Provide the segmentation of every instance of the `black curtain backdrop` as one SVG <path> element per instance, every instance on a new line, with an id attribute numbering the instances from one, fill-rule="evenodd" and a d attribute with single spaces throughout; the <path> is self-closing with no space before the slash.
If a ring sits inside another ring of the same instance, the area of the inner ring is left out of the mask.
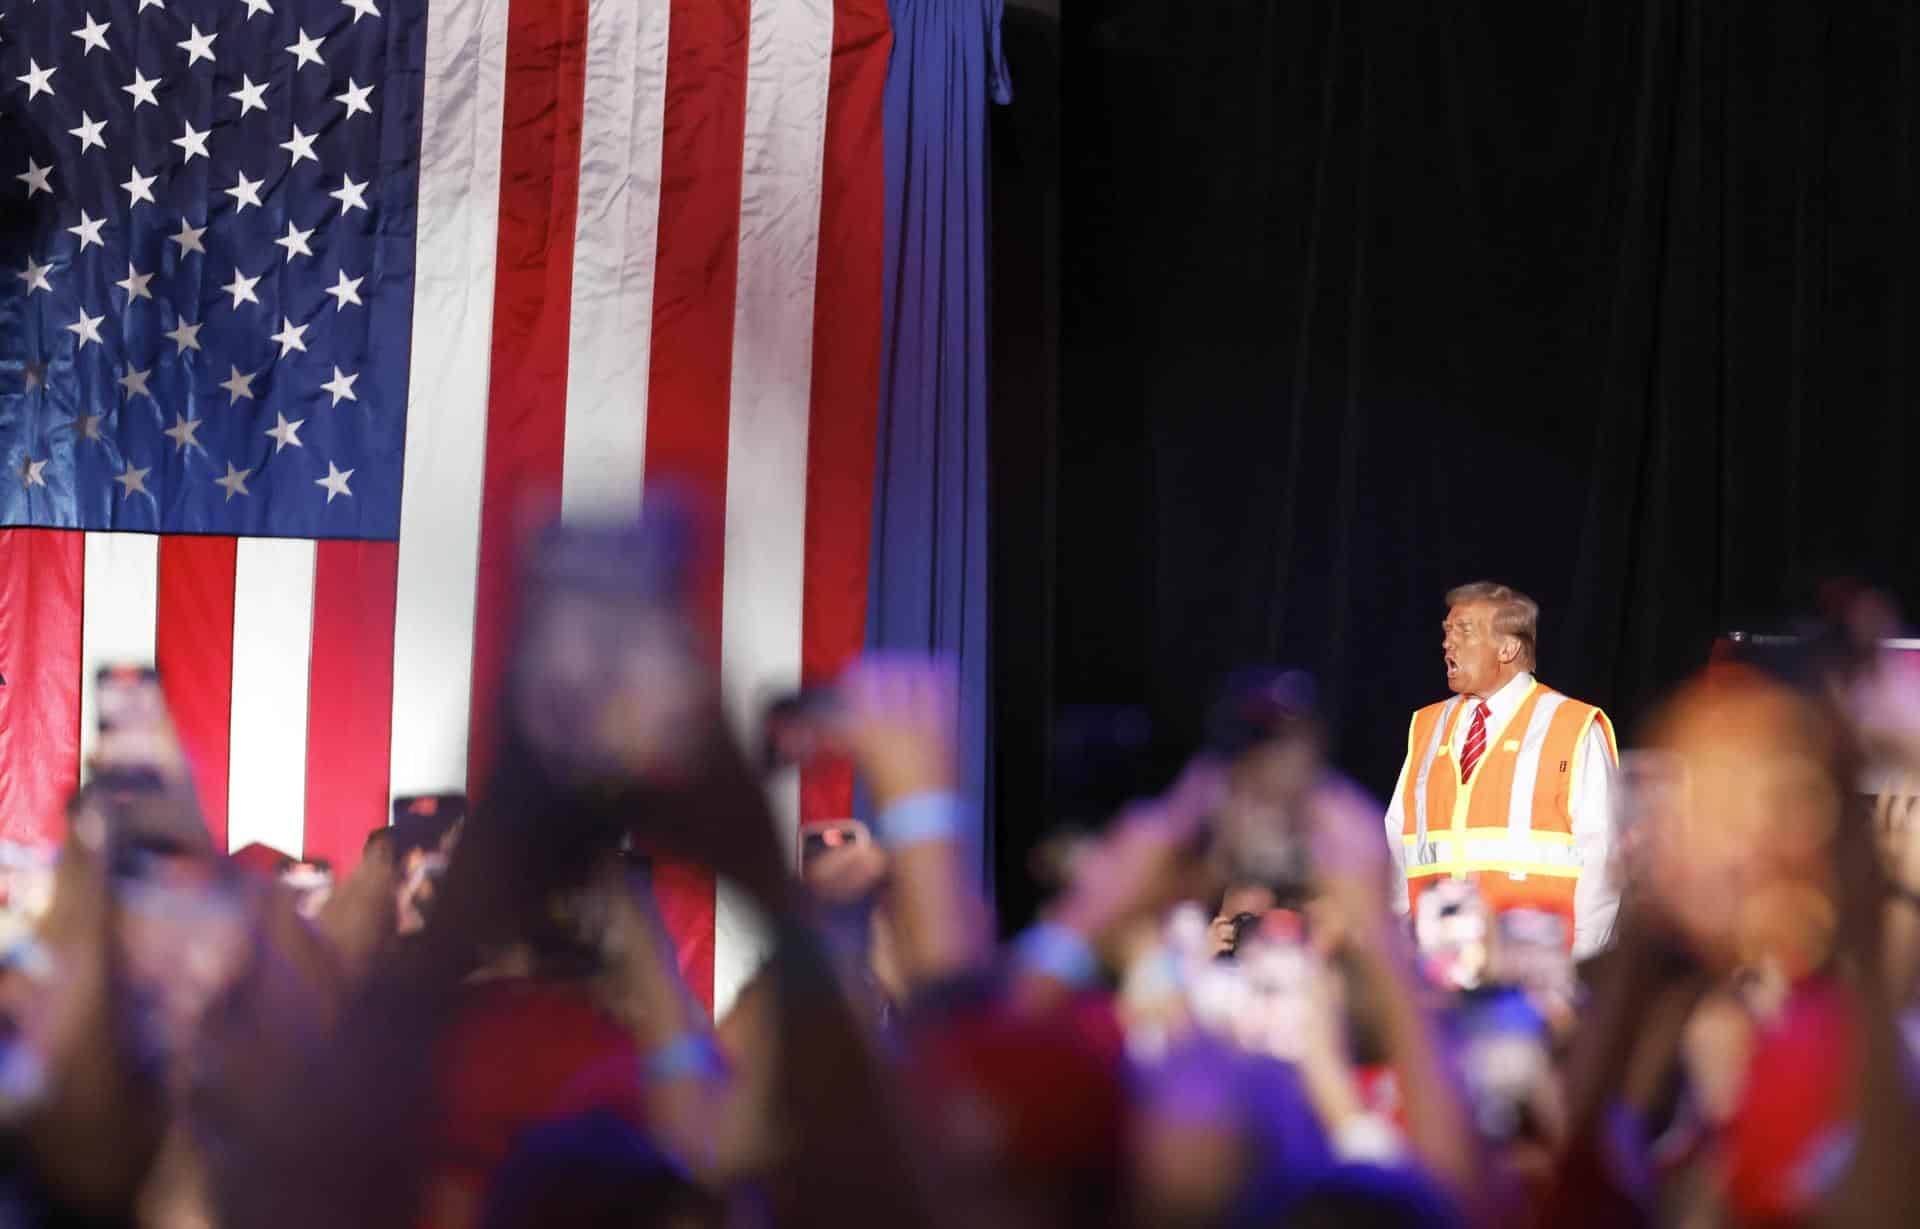
<path id="1" fill-rule="evenodd" d="M 1632 723 L 1665 688 L 1701 663 L 1716 632 L 1804 607 L 1819 577 L 1846 570 L 1889 584 L 1912 608 L 1920 599 L 1912 393 L 1920 245 L 1915 173 L 1920 7 L 1906 2 L 1791 0 L 1272 0 L 1073 0 L 1064 25 L 1060 404 L 1044 452 L 1053 517 L 1047 547 L 1012 540 L 1035 526 L 1000 522 L 1002 600 L 1014 569 L 1050 602 L 1036 626 L 997 627 L 999 671 L 1026 695 L 1043 665 L 1045 713 L 1088 701 L 1143 702 L 1157 715 L 1169 766 L 1220 675 L 1244 661 L 1300 662 L 1324 680 L 1343 762 L 1382 796 L 1391 788 L 1411 710 L 1445 694 L 1438 649 L 1442 591 L 1469 578 L 1505 579 L 1542 602 L 1542 677 Z M 1058 768 L 1002 782 L 1024 805 L 1003 811 L 1011 850 L 1043 826 Z M 1001 417 L 998 437 L 1028 430 Z"/>

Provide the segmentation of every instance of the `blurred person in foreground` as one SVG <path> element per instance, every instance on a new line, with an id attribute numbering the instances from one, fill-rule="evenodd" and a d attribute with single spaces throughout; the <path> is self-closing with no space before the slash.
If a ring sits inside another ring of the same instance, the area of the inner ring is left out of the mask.
<path id="1" fill-rule="evenodd" d="M 50 907 L 32 937 L 12 950 L 0 975 L 0 1086 L 14 1162 L 9 1224 L 89 1223 L 195 1227 L 213 1223 L 212 1189 L 235 1158 L 230 1146 L 264 1080 L 331 1027 L 338 1006 L 370 958 L 388 867 L 371 856 L 311 920 L 300 913 L 294 892 L 215 853 L 196 804 L 186 763 L 161 701 L 157 678 L 147 671 L 147 700 L 136 718 L 104 726 L 90 765 L 92 781 L 72 799 Z"/>
<path id="2" fill-rule="evenodd" d="M 1573 1140 L 1538 1223 L 1558 1225 L 1908 1225 L 1920 1222 L 1920 1171 L 1911 1162 L 1917 1110 L 1912 1065 L 1903 1051 L 1883 965 L 1883 930 L 1888 889 L 1860 780 L 1858 741 L 1822 677 L 1799 688 L 1748 667 L 1720 668 L 1682 688 L 1651 723 L 1645 745 L 1660 758 L 1634 804 L 1641 864 L 1614 957 L 1605 969 L 1570 1066 Z"/>
<path id="3" fill-rule="evenodd" d="M 779 1224 L 825 1223 L 858 1206 L 878 1224 L 930 1223 L 903 1132 L 782 848 L 767 800 L 726 722 L 718 679 L 687 605 L 705 525 L 685 503 L 653 493 L 638 524 L 555 528 L 529 545 L 492 783 L 462 829 L 421 930 L 389 953 L 334 1035 L 282 1090 L 284 1121 L 264 1122 L 252 1145 L 255 1174 L 224 1191 L 230 1224 L 466 1227 L 483 1224 L 715 1225 L 762 1204 Z M 759 1135 L 748 1148 L 737 1130 L 738 1085 L 703 1008 L 686 992 L 642 877 L 622 856 L 623 845 L 640 857 L 692 863 L 732 882 L 757 906 L 769 930 L 770 1037 L 763 1102 L 746 1113 Z M 567 1212 L 539 1213 L 540 1194 L 596 1171 L 598 1155 L 614 1167 Z M 915 748 L 885 703 L 861 710 L 875 740 Z M 623 1190 L 652 1192 L 608 1222 L 590 1215 Z M 889 788 L 929 789 L 908 764 Z M 912 859 L 896 851 L 893 882 L 913 881 Z M 922 951 L 911 928 L 901 944 L 910 956 Z"/>
<path id="4" fill-rule="evenodd" d="M 1296 673 L 1264 671 L 1237 679 L 1214 714 L 1208 746 L 1167 793 L 1127 807 L 1079 861 L 1067 888 L 1011 950 L 1011 1002 L 1031 1019 L 1055 1019 L 1099 999 L 1110 977 L 1120 985 L 1110 1004 L 1124 1032 L 1133 1094 L 1128 1197 L 1135 1223 L 1170 1226 L 1286 1224 L 1288 1211 L 1336 1161 L 1357 1160 L 1396 1169 L 1438 1204 L 1486 1216 L 1505 1203 L 1428 990 L 1389 904 L 1392 867 L 1374 801 L 1325 767 L 1308 679 Z M 1232 960 L 1219 960 L 1217 934 L 1196 902 L 1222 899 L 1229 884 L 1248 889 L 1237 899 L 1270 908 L 1256 925 L 1239 926 Z M 1370 1099 L 1364 1064 L 1391 1078 L 1398 1101 L 1387 1113 Z"/>
<path id="5" fill-rule="evenodd" d="M 1447 876 L 1475 881 L 1494 913 L 1519 908 L 1561 916 L 1575 959 L 1590 957 L 1608 941 L 1620 897 L 1611 866 L 1614 776 L 1619 758 L 1612 725 L 1602 710 L 1554 691 L 1535 678 L 1539 610 L 1535 601 L 1505 585 L 1478 581 L 1449 591 L 1442 646 L 1450 699 L 1417 710 L 1410 724 L 1406 757 L 1386 815 L 1387 836 L 1406 888 L 1401 911 L 1411 909 L 1424 891 Z"/>

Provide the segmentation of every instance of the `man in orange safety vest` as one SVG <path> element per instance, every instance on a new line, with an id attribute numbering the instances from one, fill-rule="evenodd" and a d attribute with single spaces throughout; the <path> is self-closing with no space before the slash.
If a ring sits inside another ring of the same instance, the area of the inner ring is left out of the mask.
<path id="1" fill-rule="evenodd" d="M 1448 592 L 1442 645 L 1452 698 L 1422 708 L 1412 716 L 1406 757 L 1386 820 L 1390 845 L 1407 890 L 1397 905 L 1410 910 L 1427 887 L 1448 878 L 1471 879 L 1494 914 L 1517 908 L 1561 915 L 1576 960 L 1603 947 L 1611 932 L 1619 897 L 1609 861 L 1618 752 L 1612 725 L 1601 709 L 1556 692 L 1535 679 L 1538 605 L 1506 585 L 1480 581 Z"/>

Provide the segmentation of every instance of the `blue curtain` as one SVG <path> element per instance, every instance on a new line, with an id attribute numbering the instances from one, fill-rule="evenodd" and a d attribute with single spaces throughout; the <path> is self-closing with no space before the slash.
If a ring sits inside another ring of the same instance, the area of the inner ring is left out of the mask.
<path id="1" fill-rule="evenodd" d="M 975 841 L 983 884 L 991 890 L 988 549 L 988 104 L 1012 98 L 1000 46 L 1001 0 L 890 0 L 894 40 L 885 100 L 886 217 L 881 398 L 867 636 L 872 649 L 940 653 L 958 661 L 965 715 L 965 785 L 981 806 Z"/>

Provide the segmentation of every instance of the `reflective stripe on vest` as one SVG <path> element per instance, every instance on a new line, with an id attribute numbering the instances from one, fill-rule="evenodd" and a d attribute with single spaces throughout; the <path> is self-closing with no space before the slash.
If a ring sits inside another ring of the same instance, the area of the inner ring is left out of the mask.
<path id="1" fill-rule="evenodd" d="M 1518 879 L 1530 874 L 1575 879 L 1581 872 L 1581 853 L 1568 834 L 1549 832 L 1527 832 L 1517 836 L 1505 829 L 1481 828 L 1423 838 L 1404 836 L 1406 873 L 1409 880 L 1446 874 L 1503 873 Z"/>
<path id="2" fill-rule="evenodd" d="M 1524 838 L 1530 832 L 1533 801 L 1542 752 L 1554 715 L 1567 698 L 1556 692 L 1548 692 L 1538 700 L 1518 749 L 1508 808 L 1508 831 L 1515 838 Z"/>
<path id="3" fill-rule="evenodd" d="M 1417 774 L 1413 795 L 1416 823 L 1416 835 L 1424 840 L 1429 828 L 1428 817 L 1428 792 L 1429 780 L 1443 742 L 1450 734 L 1451 721 L 1462 700 L 1457 696 L 1447 701 L 1440 713 Z"/>

